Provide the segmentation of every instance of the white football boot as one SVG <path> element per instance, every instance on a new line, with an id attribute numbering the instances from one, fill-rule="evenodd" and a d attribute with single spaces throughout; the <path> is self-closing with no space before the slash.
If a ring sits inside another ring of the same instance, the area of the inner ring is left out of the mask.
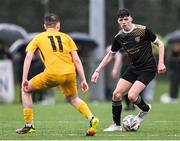
<path id="1" fill-rule="evenodd" d="M 122 127 L 118 125 L 117 125 L 114 123 L 115 124 L 111 124 L 108 128 L 104 129 L 104 132 L 109 132 L 118 131 L 122 131 Z"/>
<path id="2" fill-rule="evenodd" d="M 148 104 L 149 108 L 149 111 L 148 112 L 142 111 L 139 112 L 137 116 L 139 118 L 140 122 L 141 123 L 142 123 L 144 119 L 150 111 L 151 110 L 151 106 L 152 105 Z"/>

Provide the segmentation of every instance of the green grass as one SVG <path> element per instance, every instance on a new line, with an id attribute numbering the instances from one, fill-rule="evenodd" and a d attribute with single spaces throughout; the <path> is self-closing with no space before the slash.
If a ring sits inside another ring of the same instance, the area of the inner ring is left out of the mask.
<path id="1" fill-rule="evenodd" d="M 168 93 L 169 91 L 169 81 L 164 81 L 166 80 L 162 81 L 164 80 L 156 80 L 155 92 L 154 97 L 154 101 L 157 101 L 158 102 L 160 98 L 160 96 L 164 93 Z"/>
<path id="2" fill-rule="evenodd" d="M 93 112 L 100 120 L 100 126 L 96 136 L 92 137 L 86 137 L 85 133 L 88 127 L 88 121 L 81 116 L 70 104 L 64 103 L 48 106 L 34 105 L 34 120 L 36 129 L 36 133 L 24 135 L 19 135 L 15 134 L 15 130 L 23 126 L 22 106 L 20 104 L 4 105 L 0 105 L 0 139 L 3 140 L 50 140 L 143 140 L 179 140 L 180 138 L 180 106 L 177 104 L 161 104 L 157 102 L 153 102 L 151 112 L 145 121 L 137 132 L 122 132 L 106 133 L 102 130 L 107 127 L 112 122 L 111 117 L 111 102 L 107 103 L 94 103 L 89 104 L 89 105 Z M 136 110 L 132 112 L 127 112 L 123 111 L 122 116 L 130 114 L 137 114 L 139 110 L 136 107 Z"/>
<path id="3" fill-rule="evenodd" d="M 0 140 L 180 140 L 180 108 L 179 104 L 163 104 L 159 103 L 159 99 L 162 93 L 168 92 L 168 81 L 157 81 L 155 91 L 154 100 L 152 104 L 152 110 L 145 121 L 141 126 L 138 132 L 119 132 L 109 133 L 103 132 L 103 129 L 108 127 L 112 121 L 111 112 L 111 102 L 103 103 L 88 103 L 93 112 L 100 120 L 100 126 L 96 136 L 92 137 L 86 137 L 85 133 L 89 126 L 88 121 L 80 114 L 70 105 L 64 102 L 63 97 L 60 93 L 55 93 L 55 96 L 57 104 L 55 105 L 44 106 L 40 105 L 34 105 L 34 121 L 36 129 L 36 133 L 32 134 L 22 135 L 17 135 L 15 132 L 16 129 L 24 126 L 23 118 L 22 113 L 22 107 L 19 103 L 19 86 L 16 87 L 16 104 L 6 105 L 0 104 Z M 123 117 L 129 114 L 133 114 L 136 115 L 139 111 L 137 107 L 136 110 L 132 112 L 128 112 L 122 111 L 122 117 Z M 89 96 L 83 96 L 80 95 L 86 102 L 89 98 Z"/>

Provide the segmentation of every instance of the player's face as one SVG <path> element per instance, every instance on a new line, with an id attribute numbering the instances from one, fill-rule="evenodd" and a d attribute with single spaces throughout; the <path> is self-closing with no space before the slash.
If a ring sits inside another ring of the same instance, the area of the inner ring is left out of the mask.
<path id="1" fill-rule="evenodd" d="M 132 26 L 132 17 L 131 16 L 127 16 L 129 17 L 118 18 L 118 22 L 121 28 L 127 31 L 131 30 Z"/>

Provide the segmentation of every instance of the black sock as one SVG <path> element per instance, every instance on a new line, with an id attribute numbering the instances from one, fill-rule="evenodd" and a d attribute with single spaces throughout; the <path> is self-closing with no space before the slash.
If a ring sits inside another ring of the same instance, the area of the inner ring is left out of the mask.
<path id="1" fill-rule="evenodd" d="M 121 125 L 120 120 L 121 122 L 121 118 L 122 106 L 121 101 L 112 101 L 112 108 L 113 120 L 115 124 L 120 126 Z"/>
<path id="2" fill-rule="evenodd" d="M 142 97 L 138 96 L 138 97 L 136 101 L 136 102 L 133 103 L 136 104 L 141 110 L 146 112 L 149 111 L 149 107 L 144 101 Z"/>

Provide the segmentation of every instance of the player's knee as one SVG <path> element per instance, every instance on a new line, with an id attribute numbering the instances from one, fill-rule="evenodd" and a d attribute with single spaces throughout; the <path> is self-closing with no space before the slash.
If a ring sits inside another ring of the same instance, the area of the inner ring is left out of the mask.
<path id="1" fill-rule="evenodd" d="M 130 93 L 129 92 L 128 97 L 129 101 L 134 102 L 135 102 L 137 98 L 136 97 L 134 94 Z"/>
<path id="2" fill-rule="evenodd" d="M 113 100 L 117 100 L 121 99 L 122 95 L 122 93 L 118 91 L 115 90 L 113 93 Z"/>

